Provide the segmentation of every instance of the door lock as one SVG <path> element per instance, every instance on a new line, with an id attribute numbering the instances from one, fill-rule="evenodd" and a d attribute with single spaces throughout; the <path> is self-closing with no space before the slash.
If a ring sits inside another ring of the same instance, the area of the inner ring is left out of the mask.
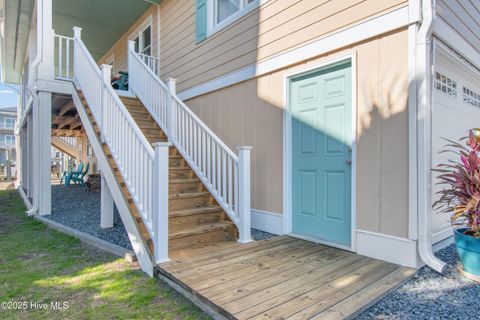
<path id="1" fill-rule="evenodd" d="M 352 164 L 352 160 L 346 160 L 346 164 L 351 165 Z"/>

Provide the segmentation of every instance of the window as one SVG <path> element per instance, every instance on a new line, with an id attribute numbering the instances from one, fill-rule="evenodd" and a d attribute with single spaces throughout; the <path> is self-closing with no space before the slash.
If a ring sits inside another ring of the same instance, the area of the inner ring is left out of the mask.
<path id="1" fill-rule="evenodd" d="M 146 55 L 151 56 L 152 52 L 151 30 L 151 26 L 150 25 L 146 27 L 146 28 L 139 32 L 138 36 L 133 39 L 135 43 L 134 48 L 135 52 Z"/>
<path id="2" fill-rule="evenodd" d="M 216 0 L 216 24 L 217 24 L 223 21 L 230 16 L 240 10 L 240 0 Z"/>
<path id="3" fill-rule="evenodd" d="M 457 82 L 454 80 L 437 71 L 435 74 L 434 88 L 438 91 L 449 96 L 456 98 L 457 96 Z"/>
<path id="4" fill-rule="evenodd" d="M 5 119 L 5 128 L 14 128 L 15 124 L 15 120 L 16 120 L 15 118 L 7 117 Z"/>
<path id="5" fill-rule="evenodd" d="M 251 3 L 258 2 L 255 0 L 213 0 L 214 20 L 214 27 L 215 27 L 222 23 L 227 21 L 227 19 L 249 8 Z M 230 21 L 229 22 L 233 21 L 233 19 Z"/>
<path id="6" fill-rule="evenodd" d="M 480 108 L 480 93 L 476 92 L 471 89 L 464 86 L 463 89 L 463 101 L 464 103 L 472 105 L 472 106 Z"/>
<path id="7" fill-rule="evenodd" d="M 5 145 L 7 146 L 11 146 L 15 145 L 15 136 L 13 135 L 5 135 Z"/>
<path id="8" fill-rule="evenodd" d="M 195 13 L 196 17 L 195 26 L 196 30 L 195 37 L 196 42 L 199 43 L 205 39 L 206 39 L 207 35 L 211 35 L 239 18 L 257 8 L 261 0 L 195 0 Z"/>

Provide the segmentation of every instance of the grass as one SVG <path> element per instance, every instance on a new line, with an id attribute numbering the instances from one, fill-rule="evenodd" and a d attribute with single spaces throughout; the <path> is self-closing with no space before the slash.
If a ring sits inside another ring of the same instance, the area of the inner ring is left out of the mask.
<path id="1" fill-rule="evenodd" d="M 1 319 L 118 319 L 207 319 L 206 315 L 190 302 L 158 279 L 150 278 L 135 266 L 104 252 L 88 247 L 75 238 L 60 233 L 31 218 L 25 216 L 25 208 L 16 190 L 0 190 L 0 302 L 27 302 L 27 310 L 10 310 L 0 309 Z M 51 307 L 52 302 L 68 303 L 68 309 L 56 310 Z M 45 303 L 49 306 L 44 311 L 30 307 L 33 302 Z"/>

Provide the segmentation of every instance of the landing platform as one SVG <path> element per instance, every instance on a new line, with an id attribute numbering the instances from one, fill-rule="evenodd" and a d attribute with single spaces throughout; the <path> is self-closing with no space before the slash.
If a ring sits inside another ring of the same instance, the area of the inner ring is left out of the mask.
<path id="1" fill-rule="evenodd" d="M 203 309 L 209 311 L 216 318 L 239 319 L 342 319 L 354 316 L 414 275 L 416 270 L 399 266 L 362 256 L 346 251 L 285 236 L 281 236 L 245 244 L 228 241 L 221 242 L 202 248 L 192 248 L 191 251 L 174 252 L 172 261 L 158 266 L 158 274 L 187 296 Z"/>

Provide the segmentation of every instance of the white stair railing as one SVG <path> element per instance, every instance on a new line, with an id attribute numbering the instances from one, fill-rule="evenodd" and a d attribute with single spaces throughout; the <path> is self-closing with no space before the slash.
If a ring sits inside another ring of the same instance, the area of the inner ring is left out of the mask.
<path id="1" fill-rule="evenodd" d="M 54 39 L 55 47 L 54 55 L 55 69 L 55 78 L 61 80 L 73 80 L 73 65 L 71 64 L 72 60 L 73 54 L 74 39 L 72 38 L 60 35 L 55 35 Z"/>
<path id="2" fill-rule="evenodd" d="M 237 226 L 240 234 L 239 242 L 251 242 L 250 221 L 250 153 L 251 147 L 239 147 L 239 157 L 220 140 L 194 112 L 190 110 L 176 94 L 175 89 L 175 82 L 172 78 L 166 86 L 144 60 L 134 49 L 134 43 L 130 41 L 128 51 L 129 75 L 129 85 L 131 89 L 139 98 L 152 115 L 164 132 L 186 160 L 210 192 Z"/>
<path id="3" fill-rule="evenodd" d="M 155 151 L 147 140 L 130 114 L 110 84 L 110 68 L 101 68 L 108 71 L 103 74 L 95 62 L 81 39 L 81 28 L 74 28 L 74 40 L 75 44 L 74 51 L 74 69 L 75 79 L 78 83 L 83 93 L 96 122 L 100 128 L 101 138 L 108 146 L 117 166 L 154 243 L 156 263 L 168 260 L 168 216 L 162 220 L 163 215 L 158 211 L 168 211 L 168 195 L 165 196 L 158 190 L 164 188 L 164 180 L 168 181 L 168 175 L 164 175 L 166 165 L 168 171 L 168 146 L 162 145 L 156 146 Z"/>

